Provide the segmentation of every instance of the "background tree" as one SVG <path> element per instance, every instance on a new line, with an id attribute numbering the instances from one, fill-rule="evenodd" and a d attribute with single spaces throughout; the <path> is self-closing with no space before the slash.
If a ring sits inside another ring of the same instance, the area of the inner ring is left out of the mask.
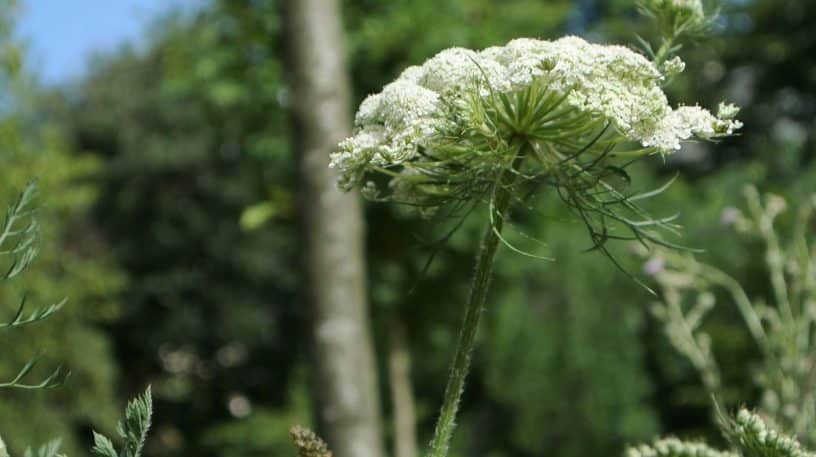
<path id="1" fill-rule="evenodd" d="M 291 90 L 291 111 L 294 122 L 294 151 L 298 158 L 299 180 L 299 208 L 301 213 L 305 269 L 302 285 L 307 291 L 314 363 L 313 380 L 316 416 L 319 427 L 333 451 L 340 457 L 383 457 L 377 374 L 370 332 L 361 204 L 356 193 L 343 193 L 336 186 L 336 173 L 329 168 L 329 155 L 340 141 L 351 134 L 349 82 L 345 62 L 339 4 L 338 0 L 290 0 L 283 3 L 284 35 L 287 47 L 287 65 Z"/>
<path id="2" fill-rule="evenodd" d="M 124 316 L 108 329 L 115 342 L 119 359 L 128 362 L 127 391 L 151 382 L 157 412 L 153 455 L 211 455 L 213 446 L 230 439 L 229 431 L 214 428 L 233 419 L 270 417 L 266 409 L 286 410 L 298 401 L 290 396 L 289 383 L 303 380 L 293 369 L 304 349 L 296 290 L 296 243 L 294 235 L 293 173 L 283 121 L 281 61 L 276 58 L 280 23 L 274 5 L 249 7 L 246 1 L 221 2 L 190 17 L 170 16 L 155 25 L 155 39 L 146 54 L 127 49 L 97 61 L 93 71 L 78 89 L 77 101 L 60 116 L 71 127 L 76 148 L 92 151 L 104 164 L 96 180 L 103 196 L 95 207 L 95 219 L 114 243 L 115 258 L 129 271 L 130 287 L 123 291 Z M 247 234 L 238 222 L 245 208 L 259 201 L 270 201 L 276 216 L 267 226 Z M 254 440 L 240 439 L 243 447 L 231 446 L 233 453 L 268 445 L 268 431 Z M 288 446 L 285 426 L 271 441 Z"/>

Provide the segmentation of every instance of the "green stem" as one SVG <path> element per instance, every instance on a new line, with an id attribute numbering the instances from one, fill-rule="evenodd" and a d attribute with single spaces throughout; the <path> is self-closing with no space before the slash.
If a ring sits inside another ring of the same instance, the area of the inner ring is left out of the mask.
<path id="1" fill-rule="evenodd" d="M 477 331 L 487 295 L 495 256 L 500 240 L 499 236 L 512 199 L 512 186 L 517 178 L 519 168 L 529 145 L 525 142 L 520 148 L 511 168 L 505 170 L 496 182 L 491 199 L 492 222 L 489 222 L 485 230 L 478 255 L 472 285 L 459 336 L 452 366 L 444 394 L 443 402 L 431 446 L 430 457 L 446 457 L 455 425 L 455 420 L 469 368 Z"/>
<path id="2" fill-rule="evenodd" d="M 661 46 L 655 56 L 654 60 L 654 64 L 659 68 L 661 68 L 661 64 L 665 61 L 668 56 L 669 51 L 672 47 L 677 37 L 676 31 L 672 31 L 672 33 L 667 36 L 663 37 Z"/>

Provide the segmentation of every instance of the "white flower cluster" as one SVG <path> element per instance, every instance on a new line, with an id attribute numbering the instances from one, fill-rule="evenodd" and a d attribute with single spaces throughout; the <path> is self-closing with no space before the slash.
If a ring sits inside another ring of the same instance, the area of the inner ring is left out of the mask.
<path id="1" fill-rule="evenodd" d="M 733 134 L 735 130 L 741 128 L 742 123 L 730 117 L 732 110 L 737 109 L 732 105 L 721 105 L 721 111 L 719 117 L 698 106 L 681 106 L 674 110 L 670 109 L 666 111 L 664 116 L 659 120 L 652 134 L 643 144 L 647 146 L 655 146 L 665 152 L 675 149 L 680 149 L 680 141 L 693 137 L 708 139 Z M 724 114 L 722 107 L 726 106 Z"/>
<path id="2" fill-rule="evenodd" d="M 703 443 L 699 442 L 682 441 L 676 438 L 665 438 L 657 441 L 652 445 L 642 445 L 627 449 L 625 457 L 737 457 L 737 455 L 731 452 L 725 452 L 716 450 Z"/>
<path id="3" fill-rule="evenodd" d="M 759 416 L 743 408 L 736 416 L 731 434 L 737 441 L 736 445 L 742 449 L 753 451 L 749 454 L 773 455 L 793 457 L 814 457 L 814 454 L 802 449 L 799 442 L 768 427 Z"/>
<path id="4" fill-rule="evenodd" d="M 624 138 L 664 153 L 679 149 L 681 141 L 693 137 L 710 138 L 731 133 L 741 125 L 728 110 L 718 117 L 699 107 L 671 108 L 660 85 L 663 76 L 656 66 L 640 54 L 621 46 L 591 44 L 578 37 L 566 37 L 554 41 L 516 39 L 501 47 L 492 47 L 481 51 L 453 48 L 441 52 L 421 65 L 408 68 L 380 93 L 369 96 L 361 105 L 355 119 L 355 134 L 341 143 L 338 151 L 332 155 L 331 165 L 341 172 L 341 184 L 351 188 L 369 167 L 388 167 L 416 159 L 418 147 L 432 147 L 436 136 L 447 120 L 445 104 L 476 95 L 485 98 L 498 94 L 508 94 L 536 85 L 566 97 L 565 102 L 573 109 L 605 118 Z M 670 67 L 674 73 L 683 69 L 682 61 L 672 60 Z"/>

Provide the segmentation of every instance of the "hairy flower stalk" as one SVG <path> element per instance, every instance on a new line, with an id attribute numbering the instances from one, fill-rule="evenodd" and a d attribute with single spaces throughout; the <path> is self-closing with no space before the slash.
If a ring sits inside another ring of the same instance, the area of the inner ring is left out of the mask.
<path id="1" fill-rule="evenodd" d="M 665 69 L 626 47 L 595 45 L 573 36 L 552 41 L 519 39 L 480 51 L 457 48 L 444 50 L 421 65 L 408 68 L 397 79 L 363 101 L 355 118 L 355 134 L 341 143 L 331 158 L 331 166 L 339 171 L 339 186 L 345 190 L 361 186 L 365 197 L 413 205 L 426 215 L 444 208 L 452 215 L 461 215 L 480 203 L 488 202 L 490 219 L 481 244 L 471 290 L 431 450 L 431 457 L 446 457 L 487 291 L 494 259 L 500 243 L 508 244 L 501 232 L 514 205 L 546 188 L 553 190 L 585 225 L 595 248 L 611 257 L 604 244 L 609 240 L 632 240 L 669 245 L 659 234 L 659 229 L 673 230 L 672 218 L 652 219 L 636 202 L 659 194 L 663 188 L 637 195 L 626 190 L 630 178 L 624 168 L 635 159 L 655 154 L 668 154 L 680 148 L 680 143 L 691 138 L 712 139 L 728 135 L 741 126 L 734 107 L 725 104 L 717 116 L 698 106 L 671 107 L 661 87 L 667 74 L 682 72 L 683 62 L 674 58 Z"/>
<path id="2" fill-rule="evenodd" d="M 476 337 L 489 286 L 495 255 L 497 251 L 504 222 L 508 215 L 512 198 L 513 183 L 518 179 L 517 172 L 529 151 L 530 145 L 525 142 L 520 146 L 512 167 L 502 173 L 494 188 L 491 198 L 491 219 L 493 223 L 486 228 L 477 259 L 475 271 L 462 325 L 459 336 L 449 378 L 445 390 L 442 406 L 431 445 L 431 456 L 446 456 L 455 424 L 455 419 L 469 367 Z"/>

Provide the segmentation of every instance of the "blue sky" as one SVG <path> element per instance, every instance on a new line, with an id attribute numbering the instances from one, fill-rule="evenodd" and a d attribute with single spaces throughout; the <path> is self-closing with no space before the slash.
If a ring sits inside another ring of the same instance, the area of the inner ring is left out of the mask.
<path id="1" fill-rule="evenodd" d="M 82 75 L 89 57 L 93 52 L 114 50 L 126 41 L 139 45 L 143 40 L 143 33 L 153 17 L 173 7 L 193 7 L 203 5 L 206 0 L 20 0 L 22 11 L 17 23 L 17 35 L 28 44 L 28 56 L 29 65 L 45 84 L 60 84 Z"/>

